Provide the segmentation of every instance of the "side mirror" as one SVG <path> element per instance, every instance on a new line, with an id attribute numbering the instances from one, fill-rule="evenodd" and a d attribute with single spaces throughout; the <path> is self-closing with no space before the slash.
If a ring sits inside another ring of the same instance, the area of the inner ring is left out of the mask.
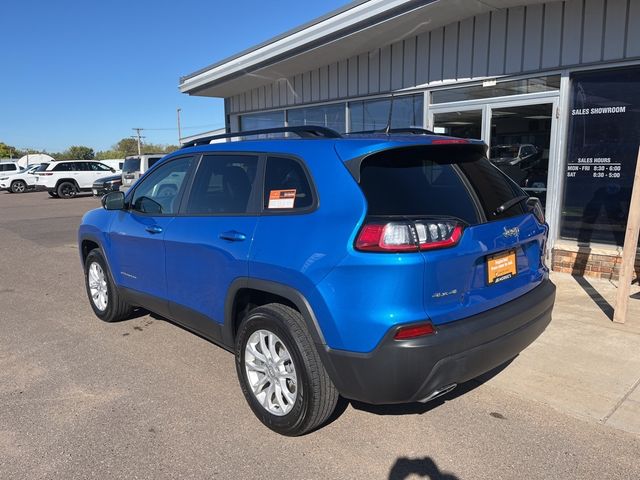
<path id="1" fill-rule="evenodd" d="M 113 168 L 110 168 L 111 172 L 114 173 L 117 171 Z"/>
<path id="2" fill-rule="evenodd" d="M 114 191 L 107 194 L 103 196 L 101 201 L 103 207 L 107 210 L 123 210 L 125 206 L 125 196 L 123 192 L 118 191 Z"/>

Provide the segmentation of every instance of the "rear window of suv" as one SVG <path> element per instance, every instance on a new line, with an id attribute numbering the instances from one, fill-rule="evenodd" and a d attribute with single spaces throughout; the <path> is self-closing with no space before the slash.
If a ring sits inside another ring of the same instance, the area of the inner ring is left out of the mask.
<path id="1" fill-rule="evenodd" d="M 122 169 L 123 172 L 136 172 L 140 170 L 140 158 L 135 157 L 137 158 L 129 158 L 125 159 Z"/>
<path id="2" fill-rule="evenodd" d="M 458 218 L 470 224 L 481 223 L 483 215 L 490 221 L 496 219 L 493 212 L 506 201 L 523 194 L 522 190 L 496 168 L 473 146 L 445 145 L 395 149 L 372 155 L 361 162 L 360 185 L 368 203 L 368 214 L 374 216 L 441 216 Z M 506 211 L 499 218 L 505 218 L 526 213 L 521 202 Z"/>

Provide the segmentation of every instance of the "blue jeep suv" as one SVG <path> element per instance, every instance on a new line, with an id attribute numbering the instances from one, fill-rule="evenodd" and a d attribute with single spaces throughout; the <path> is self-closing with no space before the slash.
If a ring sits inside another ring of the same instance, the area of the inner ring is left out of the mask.
<path id="1" fill-rule="evenodd" d="M 540 205 L 486 159 L 486 145 L 479 141 L 445 137 L 415 130 L 343 135 L 322 127 L 286 127 L 243 133 L 243 139 L 210 144 L 211 138 L 195 141 L 157 163 L 125 193 L 111 192 L 103 198 L 103 208 L 87 212 L 81 223 L 78 240 L 90 303 L 98 318 L 110 322 L 127 318 L 135 307 L 147 309 L 189 329 L 234 353 L 240 386 L 252 410 L 266 426 L 284 435 L 300 435 L 321 426 L 334 410 L 339 396 L 373 404 L 426 402 L 510 360 L 536 339 L 550 322 L 555 293 L 544 261 L 548 229 Z"/>

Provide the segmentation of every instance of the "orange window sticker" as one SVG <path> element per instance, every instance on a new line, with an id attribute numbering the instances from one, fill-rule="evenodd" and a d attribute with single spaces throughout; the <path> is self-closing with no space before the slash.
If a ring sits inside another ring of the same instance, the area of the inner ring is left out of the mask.
<path id="1" fill-rule="evenodd" d="M 289 189 L 287 190 L 270 190 L 269 198 L 268 209 L 277 209 L 294 208 L 295 199 L 296 195 L 296 189 Z"/>

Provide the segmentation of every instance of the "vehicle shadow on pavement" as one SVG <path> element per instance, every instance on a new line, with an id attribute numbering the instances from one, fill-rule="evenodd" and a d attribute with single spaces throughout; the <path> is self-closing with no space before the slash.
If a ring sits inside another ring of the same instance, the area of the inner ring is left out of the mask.
<path id="1" fill-rule="evenodd" d="M 382 405 L 373 405 L 355 401 L 348 401 L 354 409 L 368 412 L 377 415 L 422 415 L 446 403 L 475 389 L 497 375 L 511 364 L 516 357 L 493 369 L 477 378 L 466 382 L 458 386 L 450 392 L 427 403 L 417 403 Z"/>
<path id="2" fill-rule="evenodd" d="M 432 458 L 428 457 L 420 458 L 415 458 L 399 457 L 389 472 L 389 480 L 403 480 L 414 476 L 431 480 L 459 480 L 459 477 L 451 473 L 446 472 L 442 472 Z"/>

